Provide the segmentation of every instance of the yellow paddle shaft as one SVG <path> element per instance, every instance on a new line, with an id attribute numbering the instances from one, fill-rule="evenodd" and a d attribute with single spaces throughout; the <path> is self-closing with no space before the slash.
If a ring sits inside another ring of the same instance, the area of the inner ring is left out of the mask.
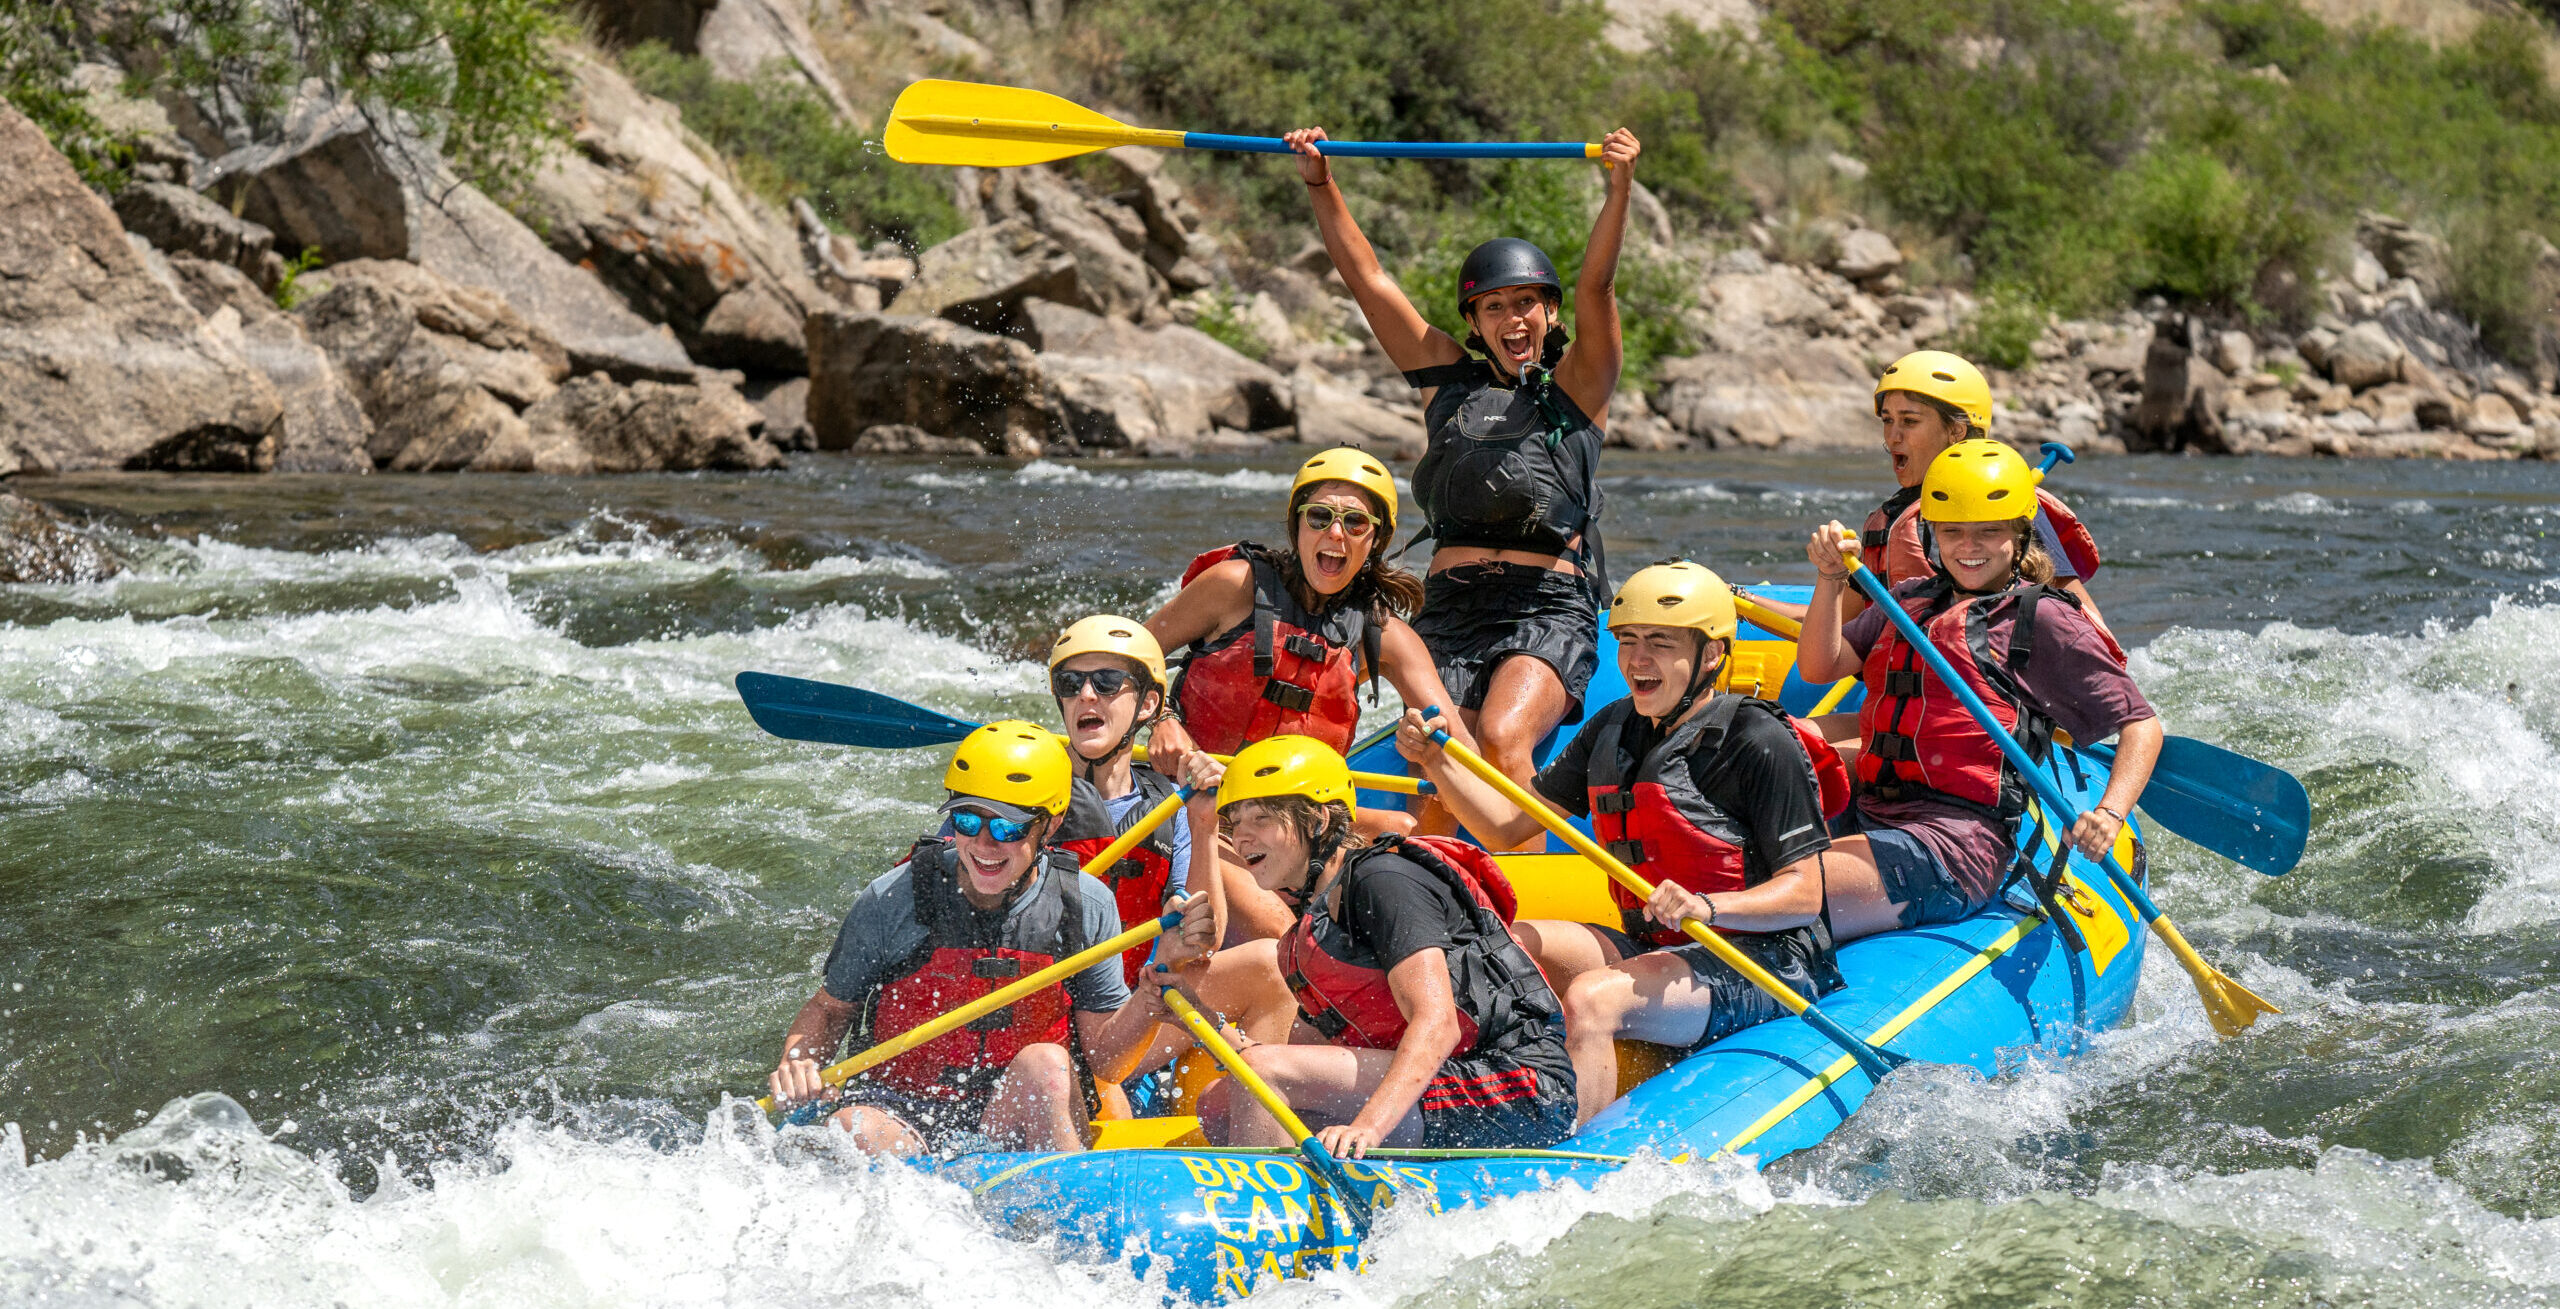
<path id="1" fill-rule="evenodd" d="M 1366 789 L 1412 795 L 1426 794 L 1422 789 L 1423 779 L 1408 776 L 1359 771 L 1353 771 L 1350 775 L 1356 785 Z M 1148 754 L 1144 747 L 1138 747 L 1133 753 L 1133 758 L 1140 762 L 1147 762 Z M 1209 756 L 1223 763 L 1231 763 L 1233 756 L 1214 754 Z"/>
<path id="2" fill-rule="evenodd" d="M 1165 1004 L 1201 1048 L 1205 1050 L 1268 1111 L 1294 1141 L 1304 1143 L 1313 1133 L 1274 1089 L 1246 1064 L 1241 1055 L 1216 1029 L 1216 1025 L 1177 989 L 1169 987 L 1162 992 Z"/>
<path id="3" fill-rule="evenodd" d="M 898 121 L 919 132 L 1076 144 L 1101 148 L 1132 144 L 1177 149 L 1184 147 L 1187 133 L 1179 130 L 1066 123 L 1024 119 L 980 117 L 940 114 L 913 114 L 901 116 Z"/>
<path id="4" fill-rule="evenodd" d="M 1165 929 L 1161 918 L 1149 921 L 1000 988 L 995 991 L 822 1070 L 819 1077 L 827 1086 L 838 1086 L 869 1069 L 927 1043 L 1093 965 L 1152 940 Z M 1166 797 L 1129 830 L 1083 865 L 1081 871 L 1092 875 L 1111 867 L 1180 809 L 1186 797 L 1180 794 Z M 775 1108 L 770 1096 L 756 1101 L 768 1114 Z"/>
<path id="5" fill-rule="evenodd" d="M 1656 889 L 1605 849 L 1473 751 L 1451 739 L 1442 745 L 1446 752 L 1594 864 L 1641 901 L 1650 899 Z M 1811 1003 L 1707 926 L 1694 919 L 1684 919 L 1679 926 L 1687 935 L 1794 1014 L 1802 1014 Z"/>
<path id="6" fill-rule="evenodd" d="M 1743 593 L 1735 592 L 1736 610 L 1762 628 L 1792 643 L 1801 639 L 1801 626 L 1797 621 L 1766 607 Z M 1848 677 L 1835 682 L 1824 697 L 1805 717 L 1818 717 L 1832 712 L 1857 684 L 1858 678 Z"/>

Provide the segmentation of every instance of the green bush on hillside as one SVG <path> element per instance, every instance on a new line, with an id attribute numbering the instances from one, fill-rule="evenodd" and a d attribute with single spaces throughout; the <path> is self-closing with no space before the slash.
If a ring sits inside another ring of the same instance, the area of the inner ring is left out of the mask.
<path id="1" fill-rule="evenodd" d="M 798 78 L 778 70 L 751 83 L 717 79 L 704 59 L 676 54 L 661 44 L 647 43 L 623 53 L 622 63 L 640 89 L 678 104 L 686 124 L 732 159 L 749 185 L 780 204 L 804 197 L 827 222 L 871 240 L 888 239 L 913 249 L 936 243 L 962 231 L 945 171 L 892 164 L 857 132 L 840 123 L 829 105 Z"/>
<path id="2" fill-rule="evenodd" d="M 39 0 L 0 0 L 0 88 L 9 104 L 27 116 L 68 159 L 87 184 L 111 191 L 121 186 L 131 147 L 115 139 L 91 110 L 87 97 L 72 87 L 74 16 L 69 9 Z"/>

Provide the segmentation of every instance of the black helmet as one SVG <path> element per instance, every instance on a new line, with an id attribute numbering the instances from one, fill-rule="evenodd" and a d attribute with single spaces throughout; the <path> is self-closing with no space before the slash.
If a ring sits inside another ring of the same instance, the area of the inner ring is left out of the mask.
<path id="1" fill-rule="evenodd" d="M 1459 273 L 1458 306 L 1463 315 L 1476 296 L 1498 289 L 1527 285 L 1545 288 L 1561 297 L 1563 288 L 1552 260 L 1532 242 L 1518 238 L 1497 238 L 1480 244 L 1466 258 Z"/>

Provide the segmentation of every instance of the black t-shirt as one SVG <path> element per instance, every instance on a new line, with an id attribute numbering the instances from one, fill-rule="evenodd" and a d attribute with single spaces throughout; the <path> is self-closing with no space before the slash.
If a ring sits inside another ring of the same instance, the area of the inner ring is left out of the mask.
<path id="1" fill-rule="evenodd" d="M 1825 849 L 1830 843 L 1819 792 L 1793 729 L 1769 713 L 1737 712 L 1720 748 L 1693 753 L 1687 762 L 1699 793 L 1739 824 L 1747 836 L 1744 853 L 1754 881 Z M 1555 806 L 1577 817 L 1587 817 L 1590 760 L 1598 717 L 1594 717 L 1535 779 L 1535 789 Z M 1662 739 L 1645 718 L 1635 714 L 1621 739 L 1621 747 L 1637 760 Z"/>
<path id="2" fill-rule="evenodd" d="M 1415 953 L 1433 948 L 1451 952 L 1471 922 L 1449 886 L 1431 871 L 1397 854 L 1380 853 L 1354 856 L 1357 862 L 1342 893 L 1340 914 L 1334 920 L 1344 937 L 1321 942 L 1332 955 L 1354 965 L 1373 966 L 1389 971 Z"/>

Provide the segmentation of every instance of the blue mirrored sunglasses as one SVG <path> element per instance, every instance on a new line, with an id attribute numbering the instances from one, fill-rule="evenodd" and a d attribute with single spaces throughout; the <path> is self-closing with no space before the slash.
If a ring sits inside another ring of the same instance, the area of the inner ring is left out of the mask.
<path id="1" fill-rule="evenodd" d="M 962 809 L 952 812 L 949 817 L 955 831 L 966 837 L 977 837 L 983 829 L 994 841 L 1008 844 L 1024 840 L 1030 834 L 1031 824 L 997 817 L 973 810 Z"/>

